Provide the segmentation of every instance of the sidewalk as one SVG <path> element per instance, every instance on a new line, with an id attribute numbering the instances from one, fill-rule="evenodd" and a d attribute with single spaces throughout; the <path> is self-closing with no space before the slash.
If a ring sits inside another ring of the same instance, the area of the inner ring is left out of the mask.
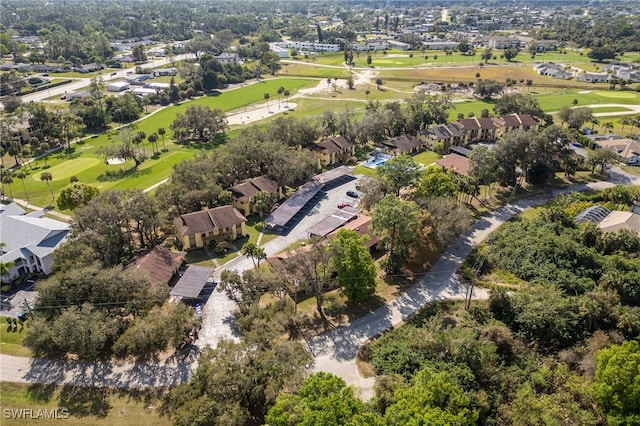
<path id="1" fill-rule="evenodd" d="M 11 200 L 21 207 L 27 208 L 38 211 L 43 209 L 47 215 L 53 216 L 61 220 L 69 223 L 73 220 L 72 216 L 67 215 L 49 208 L 45 208 L 33 205 L 24 200 L 14 198 Z"/>

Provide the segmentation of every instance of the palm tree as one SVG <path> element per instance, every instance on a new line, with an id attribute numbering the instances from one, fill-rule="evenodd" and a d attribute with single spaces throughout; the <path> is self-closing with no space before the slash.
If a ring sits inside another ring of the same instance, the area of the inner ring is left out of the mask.
<path id="1" fill-rule="evenodd" d="M 367 102 L 369 102 L 370 90 L 368 89 L 366 89 L 365 94 L 367 97 Z"/>
<path id="2" fill-rule="evenodd" d="M 605 127 L 605 132 L 609 133 L 614 128 L 614 124 L 611 122 L 605 122 L 603 125 L 604 129 Z"/>
<path id="3" fill-rule="evenodd" d="M 51 193 L 52 197 L 51 205 L 53 202 L 55 198 L 53 191 L 50 185 L 50 181 L 52 180 L 52 174 L 49 172 L 42 172 L 40 176 L 40 180 L 45 182 L 47 185 Z"/>
<path id="4" fill-rule="evenodd" d="M 24 180 L 28 175 L 27 174 L 24 170 L 20 170 L 20 171 L 16 173 L 16 177 L 20 179 L 22 182 L 23 187 L 27 203 L 28 205 L 30 201 L 29 199 L 28 192 L 27 192 Z"/>
<path id="5" fill-rule="evenodd" d="M 10 198 L 13 199 L 12 189 L 11 188 L 11 184 L 13 183 L 13 179 L 10 172 L 8 170 L 4 170 L 2 174 L 1 181 L 2 185 L 7 185 L 9 189 Z M 3 192 L 3 197 L 4 195 L 4 190 Z"/>
<path id="6" fill-rule="evenodd" d="M 48 154 L 50 149 L 50 145 L 48 143 L 44 142 L 41 142 L 38 147 L 38 151 L 42 154 L 44 154 L 44 163 L 45 169 L 47 166 Z"/>
<path id="7" fill-rule="evenodd" d="M 166 134 L 166 132 L 165 128 L 161 127 L 159 128 L 158 129 L 158 133 L 162 138 L 163 146 L 163 150 L 166 150 L 164 135 Z"/>
<path id="8" fill-rule="evenodd" d="M 264 96 L 265 101 L 267 102 L 267 106 L 268 112 L 270 112 L 269 105 L 270 94 L 269 93 L 265 93 Z"/>
<path id="9" fill-rule="evenodd" d="M 147 137 L 149 138 L 147 138 L 152 145 L 152 148 L 155 155 L 156 151 L 157 153 L 156 144 L 158 138 L 157 134 L 153 133 L 152 134 Z"/>
<path id="10" fill-rule="evenodd" d="M 290 91 L 285 89 L 284 93 L 283 94 L 285 98 L 285 106 L 289 107 L 288 106 L 288 98 L 290 95 Z"/>
<path id="11" fill-rule="evenodd" d="M 281 97 L 285 90 L 286 89 L 282 86 L 280 86 L 277 91 L 278 97 L 278 104 L 280 108 L 281 102 Z"/>

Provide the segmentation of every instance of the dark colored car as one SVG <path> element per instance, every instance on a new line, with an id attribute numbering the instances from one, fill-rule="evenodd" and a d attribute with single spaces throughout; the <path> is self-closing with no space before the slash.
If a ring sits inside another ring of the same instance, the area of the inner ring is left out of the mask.
<path id="1" fill-rule="evenodd" d="M 357 192 L 350 190 L 346 192 L 346 195 L 353 198 L 359 198 L 359 194 Z"/>
<path id="2" fill-rule="evenodd" d="M 349 207 L 352 205 L 348 203 L 340 203 L 336 206 L 340 209 L 344 208 L 345 207 Z"/>

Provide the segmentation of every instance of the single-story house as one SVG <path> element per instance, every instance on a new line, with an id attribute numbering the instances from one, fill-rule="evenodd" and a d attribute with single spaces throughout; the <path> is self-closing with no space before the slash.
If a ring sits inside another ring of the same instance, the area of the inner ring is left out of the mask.
<path id="1" fill-rule="evenodd" d="M 1 241 L 4 245 L 0 250 L 0 262 L 6 263 L 13 262 L 8 275 L 2 277 L 2 281 L 11 281 L 23 275 L 40 272 L 50 275 L 54 251 L 65 241 L 70 231 L 70 225 L 64 222 L 44 217 L 44 211 L 37 211 L 27 214 L 25 210 L 14 203 L 6 205 L 0 205 L 0 219 Z"/>
<path id="2" fill-rule="evenodd" d="M 255 196 L 258 192 L 263 191 L 269 194 L 273 204 L 284 197 L 283 191 L 281 186 L 266 175 L 254 178 L 248 179 L 233 186 L 229 190 L 232 194 L 233 199 L 232 202 L 233 207 L 240 211 L 246 216 L 255 212 L 254 208 L 255 202 Z"/>
<path id="3" fill-rule="evenodd" d="M 132 88 L 131 93 L 140 97 L 144 97 L 150 95 L 154 95 L 158 93 L 158 90 L 156 89 L 140 87 L 137 87 L 133 89 Z"/>
<path id="4" fill-rule="evenodd" d="M 600 148 L 611 149 L 626 160 L 628 164 L 635 165 L 640 163 L 640 142 L 633 139 L 623 138 L 625 139 L 619 139 L 595 140 L 595 142 Z"/>
<path id="5" fill-rule="evenodd" d="M 592 73 L 584 72 L 586 73 L 581 73 L 576 76 L 576 80 L 584 82 L 596 83 L 609 82 L 613 79 L 614 80 L 618 80 L 618 78 L 610 74 L 606 73 Z"/>
<path id="6" fill-rule="evenodd" d="M 409 134 L 404 134 L 388 140 L 380 142 L 379 145 L 383 152 L 394 155 L 406 155 L 420 151 L 425 145 L 425 143 L 419 139 Z"/>
<path id="7" fill-rule="evenodd" d="M 390 49 L 407 50 L 411 49 L 411 45 L 407 43 L 396 40 L 387 40 Z"/>
<path id="8" fill-rule="evenodd" d="M 161 246 L 157 246 L 141 256 L 136 257 L 130 264 L 128 268 L 140 271 L 147 277 L 150 284 L 169 284 L 177 274 L 185 259 L 186 252 L 180 251 L 175 252 Z"/>
<path id="9" fill-rule="evenodd" d="M 170 83 L 154 82 L 150 83 L 145 84 L 145 87 L 157 90 L 157 91 L 164 90 L 168 90 L 170 87 Z"/>
<path id="10" fill-rule="evenodd" d="M 248 220 L 233 206 L 228 205 L 181 215 L 174 218 L 173 222 L 175 227 L 177 239 L 184 250 L 190 250 L 200 248 L 211 242 L 215 242 L 219 243 L 225 240 L 234 240 L 247 234 L 246 233 L 245 222 Z"/>
<path id="11" fill-rule="evenodd" d="M 212 56 L 212 59 L 214 59 L 221 63 L 234 63 L 241 62 L 240 58 L 238 54 L 233 52 L 222 52 L 221 54 L 214 56 Z"/>
<path id="12" fill-rule="evenodd" d="M 469 176 L 472 166 L 470 160 L 466 157 L 462 155 L 456 153 L 452 153 L 435 162 L 437 165 L 443 167 L 443 170 L 452 170 L 460 175 Z"/>
<path id="13" fill-rule="evenodd" d="M 128 82 L 119 81 L 117 82 L 110 82 L 107 86 L 107 91 L 114 92 L 120 92 L 128 89 L 130 85 Z"/>
<path id="14" fill-rule="evenodd" d="M 95 63 L 91 63 L 83 65 L 82 64 L 81 68 L 88 72 L 93 72 L 101 70 L 105 68 L 104 65 L 99 64 Z"/>
<path id="15" fill-rule="evenodd" d="M 613 211 L 603 219 L 597 226 L 604 232 L 615 232 L 622 229 L 626 229 L 640 233 L 640 215 L 631 212 L 621 211 Z"/>
<path id="16" fill-rule="evenodd" d="M 326 166 L 330 164 L 345 163 L 347 160 L 355 155 L 355 144 L 349 141 L 341 135 L 337 136 L 330 136 L 315 144 L 310 148 L 314 151 L 319 153 L 321 166 Z"/>
<path id="17" fill-rule="evenodd" d="M 145 81 L 153 77 L 151 76 L 153 75 L 146 74 L 130 74 L 132 75 L 127 75 L 125 78 L 129 84 L 140 85 L 144 84 L 144 80 Z"/>
<path id="18" fill-rule="evenodd" d="M 565 79 L 570 79 L 573 75 L 573 74 L 565 70 L 564 66 L 550 62 L 546 62 L 541 64 L 534 66 L 534 70 L 540 75 L 549 76 L 554 78 Z"/>
<path id="19" fill-rule="evenodd" d="M 171 67 L 169 68 L 165 68 L 155 69 L 153 73 L 155 77 L 166 76 L 173 76 L 177 75 L 177 68 L 175 67 Z"/>

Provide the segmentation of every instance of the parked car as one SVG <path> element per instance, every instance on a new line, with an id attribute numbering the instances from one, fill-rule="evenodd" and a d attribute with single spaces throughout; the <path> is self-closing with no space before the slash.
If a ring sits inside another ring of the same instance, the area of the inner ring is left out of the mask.
<path id="1" fill-rule="evenodd" d="M 349 203 L 340 203 L 336 206 L 340 209 L 341 209 L 345 207 L 349 207 L 352 205 Z"/>
<path id="2" fill-rule="evenodd" d="M 346 192 L 346 195 L 353 198 L 359 198 L 359 194 L 357 192 L 350 190 Z"/>

